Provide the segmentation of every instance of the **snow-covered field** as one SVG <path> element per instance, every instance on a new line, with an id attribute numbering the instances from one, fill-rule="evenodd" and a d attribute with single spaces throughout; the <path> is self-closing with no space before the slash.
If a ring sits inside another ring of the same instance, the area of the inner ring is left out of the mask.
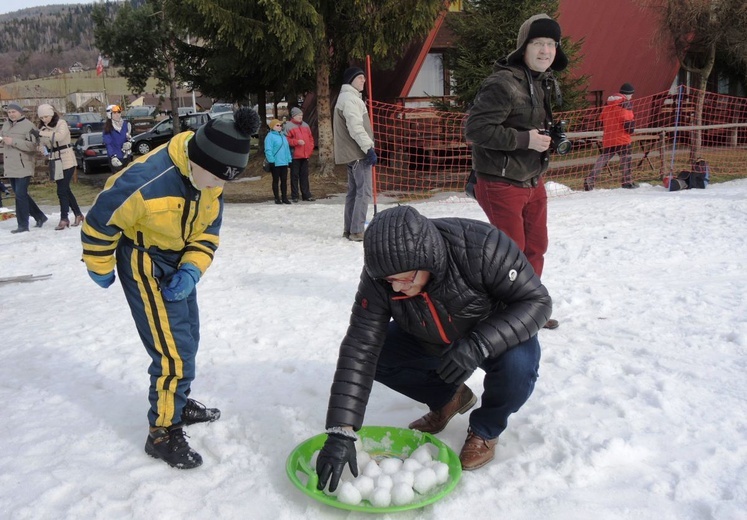
<path id="1" fill-rule="evenodd" d="M 0 222 L 0 276 L 53 273 L 52 279 L 26 284 L 2 284 L 2 346 L 0 350 L 0 517 L 10 519 L 264 519 L 371 518 L 319 504 L 297 490 L 285 476 L 285 460 L 296 445 L 323 431 L 329 386 L 362 264 L 362 245 L 342 240 L 342 198 L 290 206 L 228 204 L 217 259 L 198 285 L 203 328 L 194 397 L 224 412 L 219 422 L 189 427 L 190 444 L 204 456 L 203 467 L 181 472 L 145 455 L 148 364 L 118 282 L 105 291 L 86 276 L 77 230 L 54 231 L 58 207 L 44 207 L 51 220 L 43 229 L 12 236 L 15 220 Z M 657 186 L 569 194 L 549 200 L 550 243 L 544 275 L 561 328 L 539 332 L 543 355 L 536 391 L 500 439 L 496 460 L 481 470 L 465 473 L 453 493 L 426 508 L 389 516 L 398 519 L 434 518 L 730 520 L 747 519 L 747 232 L 747 180 L 740 180 L 672 194 Z M 427 410 L 377 384 L 369 405 L 365 424 L 403 427 Z M 486 220 L 477 203 L 457 197 L 414 204 L 427 217 L 460 216 Z M 466 434 L 467 416 L 457 416 L 438 437 L 458 452 Z M 480 372 L 467 382 L 475 391 L 482 389 Z"/>

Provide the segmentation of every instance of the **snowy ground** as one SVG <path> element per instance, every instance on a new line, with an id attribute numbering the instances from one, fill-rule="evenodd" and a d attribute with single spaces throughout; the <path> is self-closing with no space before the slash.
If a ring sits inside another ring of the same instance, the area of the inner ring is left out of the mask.
<path id="1" fill-rule="evenodd" d="M 224 411 L 220 422 L 190 427 L 191 444 L 205 457 L 201 469 L 178 471 L 145 455 L 148 359 L 140 343 L 118 282 L 108 290 L 99 289 L 85 274 L 77 230 L 54 231 L 58 208 L 45 207 L 51 221 L 42 229 L 12 236 L 15 220 L 0 222 L 0 276 L 53 273 L 50 280 L 24 284 L 2 284 L 2 347 L 0 351 L 0 446 L 0 517 L 10 519 L 263 519 L 371 518 L 318 504 L 291 486 L 283 466 L 292 448 L 323 430 L 328 393 L 339 343 L 343 337 L 362 262 L 362 245 L 342 240 L 342 208 L 340 198 L 296 205 L 228 205 L 217 260 L 199 284 L 202 324 L 202 341 L 193 396 Z M 550 244 L 544 275 L 561 328 L 540 333 L 543 355 L 536 391 L 500 439 L 496 460 L 481 470 L 465 474 L 453 493 L 427 508 L 389 516 L 400 520 L 433 518 L 731 520 L 747 518 L 747 232 L 747 180 L 741 180 L 673 194 L 658 186 L 567 194 L 550 200 Z M 365 424 L 404 427 L 426 409 L 377 384 L 370 402 Z M 485 217 L 475 202 L 457 198 L 414 204 L 426 216 Z M 458 452 L 466 434 L 467 416 L 458 416 L 438 437 Z M 480 391 L 479 372 L 467 384 Z"/>

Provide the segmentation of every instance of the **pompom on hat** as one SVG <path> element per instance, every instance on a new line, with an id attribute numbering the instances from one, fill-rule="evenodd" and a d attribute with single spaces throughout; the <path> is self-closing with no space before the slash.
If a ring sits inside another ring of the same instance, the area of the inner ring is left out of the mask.
<path id="1" fill-rule="evenodd" d="M 53 117 L 55 113 L 54 107 L 49 104 L 40 104 L 37 109 L 37 113 L 38 117 Z"/>
<path id="2" fill-rule="evenodd" d="M 260 125 L 259 117 L 255 111 L 249 108 L 241 108 L 235 112 L 233 121 L 226 119 L 212 119 L 198 129 L 188 143 L 188 155 L 190 160 L 217 177 L 227 181 L 233 180 L 243 172 L 248 162 L 250 151 L 250 143 L 251 135 L 256 134 Z"/>
<path id="3" fill-rule="evenodd" d="M 507 58 L 508 63 L 518 64 L 523 62 L 523 56 L 529 41 L 536 38 L 550 38 L 557 42 L 556 53 L 554 60 L 549 68 L 554 71 L 562 71 L 568 66 L 568 59 L 563 50 L 561 44 L 561 30 L 560 25 L 546 14 L 542 13 L 531 17 L 524 22 L 521 26 L 518 33 L 516 50 L 509 54 Z"/>

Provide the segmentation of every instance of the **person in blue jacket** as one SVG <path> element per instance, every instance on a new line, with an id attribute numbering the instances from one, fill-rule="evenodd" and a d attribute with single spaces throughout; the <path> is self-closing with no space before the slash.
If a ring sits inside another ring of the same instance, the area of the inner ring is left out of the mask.
<path id="1" fill-rule="evenodd" d="M 146 453 L 180 469 L 194 468 L 202 464 L 202 457 L 189 446 L 182 427 L 195 423 L 216 421 L 221 415 L 217 408 L 208 408 L 189 397 L 195 374 L 195 363 L 200 335 L 196 285 L 211 264 L 218 247 L 223 210 L 223 185 L 241 175 L 247 164 L 250 151 L 250 136 L 256 132 L 260 124 L 256 111 L 246 108 L 235 112 L 233 120 L 213 119 L 197 130 L 179 133 L 168 142 L 109 178 L 87 215 L 81 231 L 82 255 L 90 277 L 104 289 L 115 282 L 115 267 L 142 342 L 151 358 L 148 420 L 150 427 L 145 446 Z"/>
<path id="2" fill-rule="evenodd" d="M 283 128 L 283 123 L 277 119 L 273 119 L 270 123 L 270 131 L 266 137 L 264 146 L 265 158 L 271 166 L 273 196 L 274 194 L 275 204 L 292 204 L 287 196 L 287 183 L 288 167 L 292 161 L 292 156 L 287 138 L 282 132 Z"/>
<path id="3" fill-rule="evenodd" d="M 131 124 L 127 121 L 122 119 L 121 108 L 117 105 L 110 105 L 107 109 L 107 120 L 105 123 L 103 133 L 103 141 L 106 147 L 112 173 L 115 173 L 125 167 L 132 159 L 131 149 L 132 145 L 131 140 L 132 136 Z"/>

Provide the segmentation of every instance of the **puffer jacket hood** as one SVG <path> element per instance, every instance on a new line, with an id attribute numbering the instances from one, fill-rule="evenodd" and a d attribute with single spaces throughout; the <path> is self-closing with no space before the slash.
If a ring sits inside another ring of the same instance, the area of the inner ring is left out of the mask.
<path id="1" fill-rule="evenodd" d="M 364 261 L 368 275 L 375 279 L 415 270 L 429 271 L 436 279 L 445 270 L 446 250 L 442 237 L 433 223 L 410 206 L 399 206 L 379 212 L 372 220 L 364 235 Z"/>

